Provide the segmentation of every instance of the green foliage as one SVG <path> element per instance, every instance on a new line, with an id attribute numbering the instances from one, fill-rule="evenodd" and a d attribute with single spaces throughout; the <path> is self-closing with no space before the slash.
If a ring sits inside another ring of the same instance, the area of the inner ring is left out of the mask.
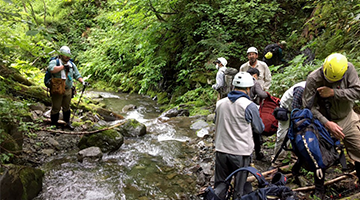
<path id="1" fill-rule="evenodd" d="M 73 1 L 65 0 L 61 1 L 47 0 L 38 1 L 15 0 L 10 3 L 6 1 L 0 1 L 0 5 L 4 11 L 0 12 L 0 53 L 2 61 L 16 68 L 29 78 L 42 85 L 42 72 L 33 68 L 44 69 L 47 65 L 49 57 L 56 54 L 50 53 L 63 45 L 70 46 L 74 59 L 83 76 L 88 76 L 95 87 L 108 90 L 120 90 L 124 92 L 134 92 L 159 96 L 158 101 L 173 106 L 186 102 L 201 106 L 214 106 L 217 94 L 209 87 L 209 80 L 213 80 L 216 74 L 212 61 L 221 55 L 229 60 L 229 66 L 237 68 L 247 60 L 245 53 L 248 46 L 256 46 L 259 50 L 259 60 L 262 56 L 262 50 L 267 44 L 285 39 L 289 44 L 285 54 L 291 62 L 287 69 L 272 68 L 273 80 L 271 92 L 279 96 L 292 84 L 305 79 L 308 72 L 320 66 L 320 61 L 331 52 L 345 52 L 350 60 L 360 61 L 360 56 L 357 50 L 358 42 L 352 38 L 358 38 L 360 5 L 358 1 L 337 1 L 279 0 L 267 2 L 261 1 L 202 0 L 194 2 L 189 0 L 155 1 L 121 1 L 115 0 L 103 1 L 81 0 Z M 300 52 L 304 46 L 315 50 L 317 61 L 305 64 L 305 57 Z"/>
<path id="2" fill-rule="evenodd" d="M 334 52 L 338 52 L 340 53 L 345 52 L 348 54 L 352 54 L 352 57 L 359 57 L 360 53 L 356 50 L 359 44 L 359 40 L 354 40 L 354 38 L 358 38 L 360 35 L 359 31 L 360 27 L 359 15 L 360 11 L 360 1 L 345 1 L 325 0 L 317 3 L 317 9 L 312 21 L 309 22 L 313 30 L 318 37 L 314 41 L 316 44 L 316 53 L 319 58 L 324 58 L 328 55 Z"/>
<path id="3" fill-rule="evenodd" d="M 290 65 L 285 68 L 281 73 L 274 73 L 278 68 L 279 67 L 275 67 L 271 68 L 272 74 L 272 84 L 270 90 L 271 94 L 280 98 L 281 98 L 282 94 L 289 88 L 298 82 L 306 80 L 308 73 L 321 66 L 322 62 L 315 60 L 313 62 L 306 64 L 304 64 L 305 59 L 306 61 L 306 56 L 305 56 L 301 54 L 296 57 L 291 61 L 290 60 Z"/>

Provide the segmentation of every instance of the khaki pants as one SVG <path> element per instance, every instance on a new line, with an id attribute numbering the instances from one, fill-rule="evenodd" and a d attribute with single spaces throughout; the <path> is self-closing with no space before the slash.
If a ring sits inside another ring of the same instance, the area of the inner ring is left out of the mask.
<path id="1" fill-rule="evenodd" d="M 358 114 L 353 111 L 349 113 L 347 117 L 341 120 L 337 121 L 335 121 L 339 126 L 343 128 L 343 132 L 345 136 L 344 140 L 344 144 L 347 150 L 349 157 L 355 161 L 360 162 L 360 120 Z"/>
<path id="2" fill-rule="evenodd" d="M 53 94 L 51 96 L 52 102 L 52 106 L 51 115 L 59 113 L 62 107 L 63 112 L 70 110 L 70 106 L 72 91 L 70 87 L 70 89 L 66 89 L 64 94 L 63 95 Z"/>

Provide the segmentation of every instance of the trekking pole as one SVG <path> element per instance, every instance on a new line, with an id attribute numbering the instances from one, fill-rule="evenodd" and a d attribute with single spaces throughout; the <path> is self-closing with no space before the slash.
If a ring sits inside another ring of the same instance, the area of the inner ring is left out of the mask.
<path id="1" fill-rule="evenodd" d="M 79 100 L 75 108 L 74 112 L 72 116 L 71 120 L 72 122 L 75 115 L 75 112 L 77 108 L 78 107 L 84 92 L 86 88 L 87 84 L 86 83 L 83 87 Z"/>
<path id="2" fill-rule="evenodd" d="M 276 153 L 275 157 L 273 158 L 272 163 L 275 163 L 276 160 L 280 154 L 282 150 L 288 150 L 287 147 L 287 142 L 289 139 L 287 135 L 287 132 L 286 135 L 282 144 L 280 148 Z"/>

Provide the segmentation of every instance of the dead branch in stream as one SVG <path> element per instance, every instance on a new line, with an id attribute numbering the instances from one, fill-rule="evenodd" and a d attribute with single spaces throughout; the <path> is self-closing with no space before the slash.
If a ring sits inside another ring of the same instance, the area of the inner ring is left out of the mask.
<path id="1" fill-rule="evenodd" d="M 356 173 L 356 171 L 354 171 L 348 174 L 345 174 L 341 176 L 331 180 L 327 181 L 326 181 L 324 185 L 329 185 L 341 180 L 348 178 L 350 177 L 348 176 L 354 176 Z M 294 191 L 304 191 L 311 190 L 315 189 L 315 186 L 306 186 L 308 187 L 303 187 L 292 189 Z"/>
<path id="2" fill-rule="evenodd" d="M 278 168 L 277 168 L 267 171 L 261 173 L 265 179 L 269 180 L 273 174 L 276 174 L 274 173 L 278 172 Z M 256 180 L 257 179 L 253 176 L 249 176 L 247 179 L 248 182 L 252 182 Z M 282 170 L 286 169 L 290 167 L 291 166 L 288 165 L 280 167 L 281 171 Z M 269 176 L 270 176 L 270 178 L 266 178 Z"/>
<path id="3" fill-rule="evenodd" d="M 89 131 L 82 131 L 78 132 L 70 131 L 51 130 L 52 129 L 40 129 L 43 131 L 55 133 L 69 134 L 72 135 L 79 135 L 92 134 L 108 130 L 112 129 L 119 126 L 123 125 L 126 121 L 125 121 L 123 122 L 122 122 L 118 124 L 114 125 L 110 127 L 104 128 L 99 130 Z"/>

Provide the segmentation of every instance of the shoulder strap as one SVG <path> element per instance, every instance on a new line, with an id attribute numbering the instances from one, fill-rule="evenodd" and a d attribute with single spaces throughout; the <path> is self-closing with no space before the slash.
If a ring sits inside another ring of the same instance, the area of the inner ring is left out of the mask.
<path id="1" fill-rule="evenodd" d="M 253 167 L 249 166 L 247 167 L 245 167 L 239 168 L 230 174 L 225 180 L 225 182 L 231 180 L 232 176 L 233 176 L 237 173 L 241 171 L 247 171 L 251 173 L 258 181 L 260 189 L 262 187 L 264 187 L 269 184 L 268 183 L 263 176 L 260 171 L 259 171 Z"/>
<path id="2" fill-rule="evenodd" d="M 60 66 L 60 63 L 59 58 L 56 58 L 56 66 Z"/>

